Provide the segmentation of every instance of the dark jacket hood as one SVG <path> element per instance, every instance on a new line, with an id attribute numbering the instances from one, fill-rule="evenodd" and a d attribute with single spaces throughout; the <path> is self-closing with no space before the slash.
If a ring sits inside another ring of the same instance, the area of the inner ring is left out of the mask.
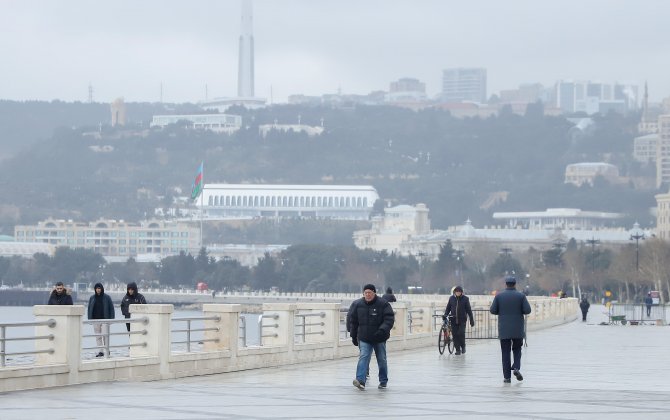
<path id="1" fill-rule="evenodd" d="M 101 288 L 101 295 L 104 294 L 104 285 L 103 287 L 102 283 L 96 283 L 94 287 L 94 293 L 96 288 Z"/>
<path id="2" fill-rule="evenodd" d="M 131 282 L 127 284 L 127 290 L 128 290 L 132 289 L 135 295 L 137 295 L 138 291 L 138 288 L 136 283 L 135 282 Z"/>

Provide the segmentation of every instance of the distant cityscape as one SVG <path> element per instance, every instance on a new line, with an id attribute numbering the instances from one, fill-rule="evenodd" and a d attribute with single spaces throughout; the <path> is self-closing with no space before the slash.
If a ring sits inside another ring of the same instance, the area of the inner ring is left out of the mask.
<path id="1" fill-rule="evenodd" d="M 670 96 L 659 103 L 649 103 L 648 86 L 632 82 L 589 80 L 558 80 L 551 87 L 531 82 L 492 94 L 488 90 L 488 70 L 480 67 L 456 67 L 442 69 L 442 85 L 439 94 L 429 95 L 424 82 L 410 76 L 390 81 L 388 91 L 374 91 L 364 95 L 336 93 L 311 96 L 296 93 L 288 97 L 288 104 L 312 107 L 353 108 L 359 106 L 392 106 L 418 111 L 432 109 L 449 112 L 454 118 L 491 117 L 506 112 L 524 115 L 534 110 L 542 115 L 568 117 L 577 131 L 587 131 L 595 115 L 639 113 L 638 136 L 634 138 L 633 157 L 637 162 L 655 166 L 655 179 L 651 182 L 656 189 L 670 182 Z M 109 258 L 154 255 L 159 257 L 184 252 L 197 253 L 203 240 L 200 232 L 192 226 L 195 221 L 277 218 L 353 220 L 369 220 L 376 200 L 380 198 L 373 186 L 265 185 L 242 185 L 211 183 L 205 185 L 200 200 L 193 205 L 156 210 L 154 217 L 135 225 L 115 220 L 79 221 L 48 219 L 35 225 L 15 227 L 15 242 L 36 243 L 34 251 L 52 253 L 53 249 L 41 245 L 91 248 Z M 630 236 L 637 233 L 670 240 L 670 194 L 657 194 L 657 227 L 653 230 L 618 225 L 618 215 L 597 209 L 548 209 L 544 215 L 531 215 L 529 211 L 511 215 L 505 225 L 475 228 L 469 220 L 443 231 L 430 230 L 429 209 L 420 203 L 406 203 L 400 207 L 386 208 L 372 220 L 372 229 L 356 232 L 353 239 L 357 246 L 437 259 L 441 244 L 448 239 L 458 246 L 467 246 L 473 242 L 485 240 L 510 244 L 516 247 L 550 247 L 558 240 L 565 241 L 571 237 L 598 237 L 611 244 L 628 243 Z M 267 106 L 267 99 L 254 96 L 254 45 L 251 1 L 243 0 L 241 33 L 239 42 L 238 87 L 237 97 L 205 99 L 198 104 L 204 112 L 196 114 L 154 114 L 150 127 L 158 130 L 177 124 L 189 129 L 231 134 L 241 129 L 246 122 L 232 111 L 236 105 L 255 110 Z M 617 165 L 607 162 L 574 162 L 565 167 L 564 183 L 577 185 L 592 184 L 600 177 L 614 184 L 628 184 L 648 188 L 650 181 L 621 177 Z M 320 125 L 303 124 L 298 114 L 296 121 L 277 121 L 259 125 L 259 135 L 264 138 L 273 131 L 303 133 L 311 137 L 321 136 L 325 128 L 323 118 Z M 122 97 L 110 104 L 111 126 L 124 127 L 127 121 L 127 109 Z M 26 254 L 26 249 L 18 250 L 8 241 L 0 242 L 0 255 Z M 108 152 L 104 147 L 92 146 L 95 153 Z M 184 196 L 174 201 L 188 202 Z M 540 222 L 551 217 L 551 224 Z M 245 258 L 253 265 L 254 258 Z M 175 219 L 168 222 L 161 218 Z"/>

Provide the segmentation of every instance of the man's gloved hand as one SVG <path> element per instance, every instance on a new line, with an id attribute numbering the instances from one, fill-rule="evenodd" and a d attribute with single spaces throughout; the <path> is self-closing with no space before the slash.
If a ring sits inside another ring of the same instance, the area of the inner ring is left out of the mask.
<path id="1" fill-rule="evenodd" d="M 352 342 L 354 346 L 358 346 L 358 340 L 356 336 L 353 336 L 352 338 Z"/>
<path id="2" fill-rule="evenodd" d="M 474 327 L 475 325 L 474 321 L 471 321 L 470 324 L 471 327 Z"/>
<path id="3" fill-rule="evenodd" d="M 447 316 L 446 315 L 442 315 L 442 320 L 445 321 L 447 320 Z"/>
<path id="4" fill-rule="evenodd" d="M 387 334 L 384 330 L 380 329 L 378 329 L 374 334 L 374 336 L 375 342 L 380 343 L 385 341 L 388 339 L 388 335 Z"/>

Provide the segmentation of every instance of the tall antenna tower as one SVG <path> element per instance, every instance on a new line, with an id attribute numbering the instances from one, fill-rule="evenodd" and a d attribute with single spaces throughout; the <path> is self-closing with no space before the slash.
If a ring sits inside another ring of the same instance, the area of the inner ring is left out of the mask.
<path id="1" fill-rule="evenodd" d="M 88 103 L 93 103 L 93 88 L 91 83 L 89 81 L 88 88 Z"/>

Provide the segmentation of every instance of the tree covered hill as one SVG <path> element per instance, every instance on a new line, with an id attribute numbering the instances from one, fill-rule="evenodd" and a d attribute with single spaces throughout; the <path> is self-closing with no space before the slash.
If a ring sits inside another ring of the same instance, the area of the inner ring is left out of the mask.
<path id="1" fill-rule="evenodd" d="M 576 207 L 588 210 L 625 212 L 646 227 L 655 222 L 647 210 L 654 205 L 654 191 L 634 190 L 630 184 L 611 185 L 599 179 L 595 185 L 578 188 L 563 183 L 565 167 L 568 163 L 606 160 L 619 166 L 622 176 L 636 175 L 645 170 L 630 159 L 636 119 L 612 114 L 598 118 L 590 131 L 576 133 L 566 118 L 542 116 L 541 105 L 531 106 L 523 117 L 504 109 L 498 117 L 455 119 L 448 112 L 433 110 L 416 112 L 394 107 L 357 107 L 353 110 L 283 105 L 257 110 L 233 109 L 228 112 L 243 115 L 243 128 L 232 136 L 190 130 L 178 124 L 162 130 L 147 128 L 152 113 L 167 113 L 161 105 L 129 105 L 129 119 L 136 122 L 123 129 L 104 126 L 100 133 L 97 119 L 103 114 L 96 104 L 80 104 L 82 114 L 72 111 L 89 123 L 73 128 L 65 123 L 47 139 L 25 146 L 20 153 L 0 163 L 0 225 L 6 233 L 16 223 L 33 223 L 48 216 L 86 220 L 102 217 L 136 220 L 152 213 L 154 207 L 165 207 L 177 188 L 187 195 L 199 161 L 205 161 L 205 182 L 368 184 L 375 186 L 383 198 L 395 204 L 427 203 L 434 228 L 443 228 L 470 219 L 477 225 L 491 224 L 493 211 L 537 211 L 552 207 Z M 298 117 L 304 125 L 324 125 L 325 134 L 313 138 L 301 133 L 270 132 L 265 139 L 259 135 L 258 124 L 297 123 Z M 480 208 L 495 192 L 507 191 L 507 199 L 485 209 Z M 21 129 L 6 120 L 0 120 L 0 134 L 8 123 L 15 131 Z M 17 111 L 20 121 L 34 120 Z M 174 113 L 194 110 L 181 108 Z"/>

